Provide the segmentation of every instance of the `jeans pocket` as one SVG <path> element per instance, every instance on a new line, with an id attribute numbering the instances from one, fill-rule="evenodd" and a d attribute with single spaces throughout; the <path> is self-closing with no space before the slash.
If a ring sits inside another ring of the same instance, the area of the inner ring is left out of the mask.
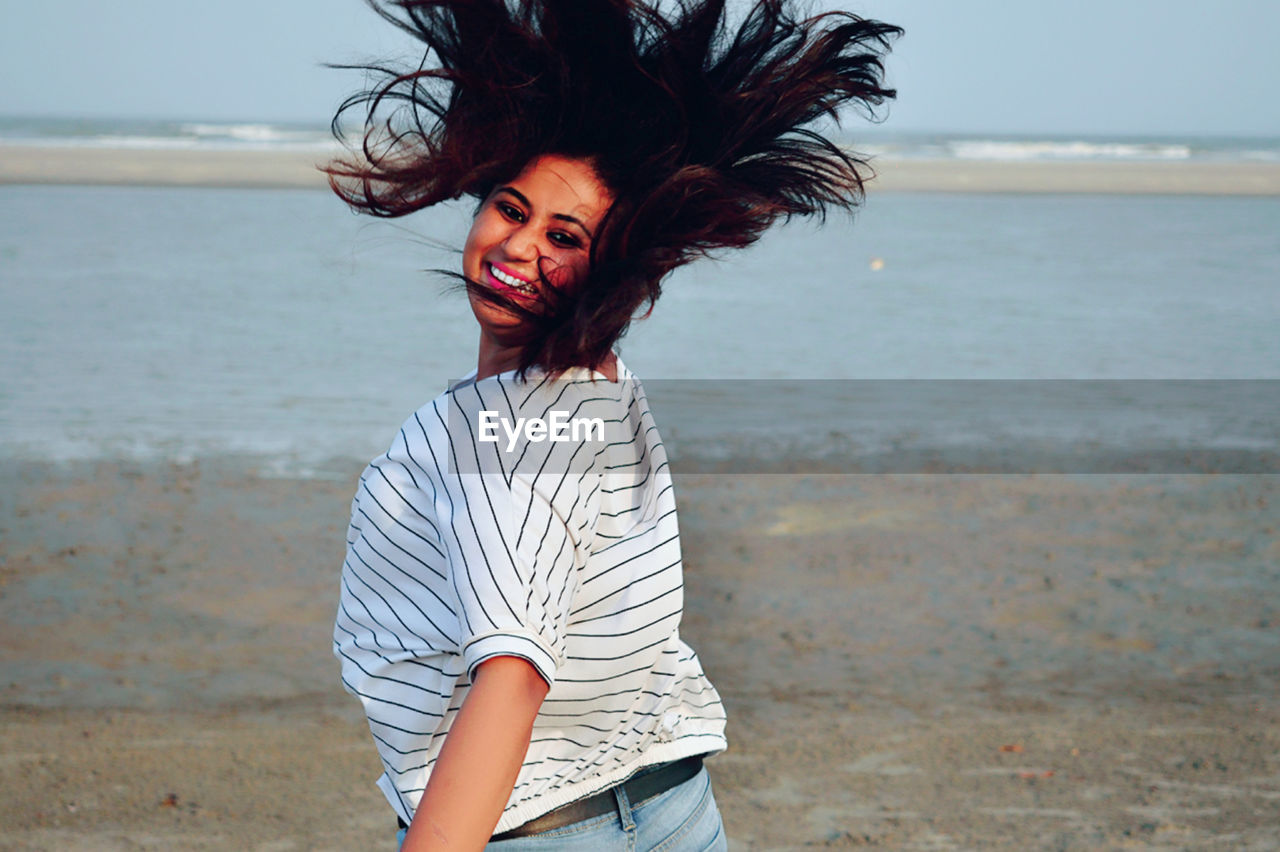
<path id="1" fill-rule="evenodd" d="M 714 799 L 709 776 L 704 768 L 696 777 L 653 800 L 654 809 L 645 814 L 645 805 L 637 810 L 637 822 L 640 827 L 638 849 L 660 852 L 722 852 L 727 849 L 727 842 L 720 815 Z"/>

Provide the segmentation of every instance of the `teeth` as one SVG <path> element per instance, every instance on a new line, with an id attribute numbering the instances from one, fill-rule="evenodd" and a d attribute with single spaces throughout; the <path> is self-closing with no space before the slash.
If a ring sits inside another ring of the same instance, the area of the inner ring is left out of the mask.
<path id="1" fill-rule="evenodd" d="M 528 282 L 505 273 L 490 263 L 489 269 L 492 275 L 498 280 L 504 284 L 517 289 L 526 290 L 530 289 Z"/>

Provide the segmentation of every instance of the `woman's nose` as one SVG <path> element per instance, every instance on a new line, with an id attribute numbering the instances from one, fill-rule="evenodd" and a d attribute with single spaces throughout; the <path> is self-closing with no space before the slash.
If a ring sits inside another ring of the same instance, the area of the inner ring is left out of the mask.
<path id="1" fill-rule="evenodd" d="M 541 253 L 536 236 L 532 228 L 527 223 L 514 229 L 508 235 L 505 241 L 505 248 L 511 259 L 531 262 L 537 259 Z"/>

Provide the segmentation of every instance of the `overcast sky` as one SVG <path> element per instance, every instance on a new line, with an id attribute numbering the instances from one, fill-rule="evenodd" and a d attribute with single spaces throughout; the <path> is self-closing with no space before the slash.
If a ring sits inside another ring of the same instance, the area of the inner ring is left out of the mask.
<path id="1" fill-rule="evenodd" d="M 1078 0 L 1072 4 L 1021 0 L 858 0 L 846 8 L 905 26 L 907 33 L 890 59 L 890 79 L 901 91 L 885 130 L 1120 135 L 1225 134 L 1280 136 L 1280 49 L 1280 0 Z M 221 0 L 215 3 L 182 3 L 171 0 L 52 0 L 46 3 L 5 0 L 4 25 L 0 30 L 0 114 L 229 120 L 325 122 L 345 94 L 361 82 L 355 75 L 321 69 L 320 62 L 353 60 L 401 50 L 406 44 L 358 0 Z"/>

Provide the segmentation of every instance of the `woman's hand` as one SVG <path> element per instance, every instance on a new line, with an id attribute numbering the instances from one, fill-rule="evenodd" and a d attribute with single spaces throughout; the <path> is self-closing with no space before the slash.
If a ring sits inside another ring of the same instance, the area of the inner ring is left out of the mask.
<path id="1" fill-rule="evenodd" d="M 472 684 L 446 739 L 405 839 L 402 852 L 481 850 L 486 845 L 509 798 L 531 739 L 533 722 L 549 687 L 529 662 L 519 657 L 500 656 L 485 661 L 477 667 Z"/>

